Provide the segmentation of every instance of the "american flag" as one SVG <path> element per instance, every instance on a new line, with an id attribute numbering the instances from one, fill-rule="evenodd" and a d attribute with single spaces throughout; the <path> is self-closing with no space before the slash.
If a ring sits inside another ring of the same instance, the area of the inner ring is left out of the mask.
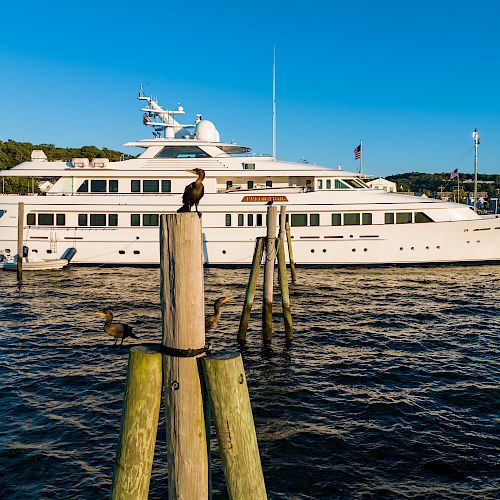
<path id="1" fill-rule="evenodd" d="M 355 160 L 356 158 L 356 160 L 360 159 L 361 155 L 361 144 L 354 149 Z"/>
<path id="2" fill-rule="evenodd" d="M 451 172 L 450 173 L 450 180 L 455 179 L 453 178 L 458 178 L 458 169 L 456 169 Z"/>

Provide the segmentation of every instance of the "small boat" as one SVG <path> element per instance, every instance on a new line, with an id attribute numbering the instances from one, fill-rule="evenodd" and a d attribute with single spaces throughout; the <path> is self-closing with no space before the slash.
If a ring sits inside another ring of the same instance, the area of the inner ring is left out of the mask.
<path id="1" fill-rule="evenodd" d="M 61 258 L 53 259 L 42 259 L 34 252 L 30 252 L 29 257 L 23 257 L 23 263 L 22 267 L 23 271 L 45 270 L 60 269 L 68 265 L 76 250 L 72 248 L 66 251 Z M 8 253 L 2 252 L 0 250 L 0 269 L 11 271 L 17 271 L 17 255 L 13 256 Z"/>

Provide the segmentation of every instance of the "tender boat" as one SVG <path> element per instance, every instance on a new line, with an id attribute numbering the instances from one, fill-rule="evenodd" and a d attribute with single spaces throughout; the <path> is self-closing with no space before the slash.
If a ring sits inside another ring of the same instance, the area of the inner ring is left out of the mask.
<path id="1" fill-rule="evenodd" d="M 46 259 L 51 259 L 69 244 L 78 250 L 73 263 L 95 265 L 159 265 L 159 214 L 175 212 L 182 204 L 181 198 L 186 185 L 195 179 L 187 170 L 202 168 L 205 172 L 205 194 L 198 208 L 202 212 L 204 262 L 210 265 L 247 265 L 251 263 L 256 237 L 265 235 L 266 204 L 286 205 L 293 240 L 295 262 L 306 265 L 398 265 L 500 262 L 500 217 L 483 217 L 466 205 L 370 189 L 361 173 L 298 162 L 284 162 L 272 156 L 253 155 L 248 147 L 222 141 L 214 124 L 198 114 L 193 124 L 182 124 L 178 120 L 185 112 L 180 105 L 173 111 L 166 110 L 140 91 L 143 123 L 153 129 L 153 138 L 130 142 L 125 145 L 145 150 L 138 157 L 111 162 L 104 158 L 76 158 L 66 161 L 48 161 L 42 150 L 33 151 L 31 159 L 9 170 L 0 171 L 0 176 L 13 176 L 37 179 L 41 193 L 0 195 L 0 248 L 11 249 L 17 245 L 17 209 L 19 201 L 25 204 L 24 243 Z"/>

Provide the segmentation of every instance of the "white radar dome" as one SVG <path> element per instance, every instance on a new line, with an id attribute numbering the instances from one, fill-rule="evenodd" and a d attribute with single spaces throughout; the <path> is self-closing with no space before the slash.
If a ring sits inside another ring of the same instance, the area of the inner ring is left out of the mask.
<path id="1" fill-rule="evenodd" d="M 212 142 L 220 142 L 220 136 L 215 126 L 211 121 L 207 120 L 202 120 L 197 123 L 196 127 L 195 134 L 196 139 L 203 141 Z"/>

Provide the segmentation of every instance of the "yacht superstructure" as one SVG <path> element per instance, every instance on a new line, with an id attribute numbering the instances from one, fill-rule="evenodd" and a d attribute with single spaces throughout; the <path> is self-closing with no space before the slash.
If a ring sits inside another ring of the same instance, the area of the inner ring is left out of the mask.
<path id="1" fill-rule="evenodd" d="M 178 210 L 185 186 L 194 180 L 193 175 L 185 171 L 198 167 L 205 171 L 205 195 L 200 204 L 203 215 L 203 247 L 205 263 L 213 265 L 250 265 L 256 236 L 265 236 L 266 203 L 272 201 L 277 205 L 286 205 L 294 243 L 294 255 L 297 263 L 316 265 L 353 265 L 500 262 L 500 218 L 480 216 L 465 205 L 385 192 L 369 188 L 358 173 L 314 165 L 280 161 L 271 156 L 254 156 L 248 147 L 222 142 L 214 124 L 197 114 L 195 124 L 182 124 L 175 118 L 185 113 L 180 104 L 174 111 L 164 110 L 154 99 L 144 96 L 141 89 L 139 99 L 147 104 L 142 108 L 144 124 L 153 128 L 153 138 L 126 143 L 144 150 L 137 158 L 111 162 L 104 158 L 74 158 L 70 161 L 48 161 L 43 151 L 34 150 L 31 159 L 0 175 L 36 178 L 42 192 L 34 195 L 0 195 L 0 249 L 14 254 L 17 243 L 17 206 L 20 201 L 25 203 L 24 244 L 43 257 L 60 257 L 69 246 L 78 249 L 72 262 L 77 264 L 154 265 L 159 263 L 159 215 Z"/>

